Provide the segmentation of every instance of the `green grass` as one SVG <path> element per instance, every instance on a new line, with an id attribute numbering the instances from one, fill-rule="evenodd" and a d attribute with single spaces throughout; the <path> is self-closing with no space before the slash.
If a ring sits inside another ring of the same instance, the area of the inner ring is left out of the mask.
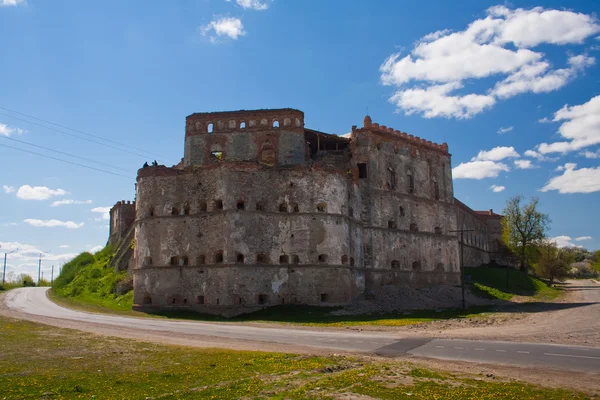
<path id="1" fill-rule="evenodd" d="M 530 297 L 535 300 L 542 301 L 555 300 L 562 292 L 560 289 L 549 287 L 542 281 L 523 272 L 512 269 L 478 267 L 480 268 L 465 268 L 465 276 L 469 277 L 468 282 L 473 292 L 478 295 L 484 297 L 505 300 L 510 300 L 516 295 Z"/>
<path id="2" fill-rule="evenodd" d="M 167 346 L 99 336 L 74 330 L 56 328 L 19 320 L 0 318 L 0 380 L 1 396 L 10 399 L 141 399 L 148 397 L 167 399 L 333 399 L 345 395 L 361 395 L 384 399 L 558 399 L 584 399 L 586 394 L 567 390 L 549 389 L 513 381 L 487 380 L 480 376 L 462 374 L 458 375 L 419 368 L 409 362 L 381 362 L 353 357 L 318 357 L 276 353 L 187 348 L 175 346 Z"/>

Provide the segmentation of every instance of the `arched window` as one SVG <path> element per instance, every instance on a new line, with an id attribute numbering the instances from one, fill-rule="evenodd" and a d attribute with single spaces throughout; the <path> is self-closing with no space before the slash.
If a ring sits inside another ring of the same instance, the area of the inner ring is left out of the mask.
<path id="1" fill-rule="evenodd" d="M 316 207 L 318 212 L 327 212 L 327 203 L 322 202 L 322 203 L 317 204 L 317 206 Z"/>
<path id="2" fill-rule="evenodd" d="M 224 251 L 220 250 L 216 252 L 214 258 L 214 262 L 217 264 L 223 263 L 224 257 L 223 252 Z"/>
<path id="3" fill-rule="evenodd" d="M 413 193 L 415 192 L 415 187 L 414 178 L 412 174 L 412 173 L 409 172 L 407 176 L 408 180 L 408 193 L 412 194 Z"/>
<path id="4" fill-rule="evenodd" d="M 243 265 L 244 261 L 244 255 L 241 253 L 237 253 L 236 258 L 236 262 L 238 263 L 242 263 Z"/>
<path id="5" fill-rule="evenodd" d="M 318 257 L 318 262 L 321 263 L 326 263 L 327 261 L 327 255 L 323 254 L 320 254 Z"/>
<path id="6" fill-rule="evenodd" d="M 289 264 L 289 256 L 284 254 L 285 255 L 280 255 L 279 259 L 279 263 L 282 264 Z"/>
<path id="7" fill-rule="evenodd" d="M 214 124 L 213 123 L 209 123 L 207 126 L 207 131 L 209 134 L 213 132 L 214 128 Z"/>
<path id="8" fill-rule="evenodd" d="M 148 210 L 148 214 L 150 217 L 154 216 L 155 212 L 154 206 L 150 206 Z"/>
<path id="9" fill-rule="evenodd" d="M 397 260 L 393 260 L 391 263 L 391 268 L 394 269 L 399 269 L 400 267 L 400 262 Z"/>
<path id="10" fill-rule="evenodd" d="M 246 122 L 242 121 L 240 124 L 240 129 L 245 129 L 246 127 Z"/>
<path id="11" fill-rule="evenodd" d="M 279 122 L 278 120 L 274 120 L 273 123 L 272 127 L 273 126 L 275 128 L 279 128 Z"/>
<path id="12" fill-rule="evenodd" d="M 388 189 L 392 190 L 395 188 L 396 184 L 396 175 L 394 170 L 390 167 L 388 167 L 387 172 L 387 185 Z"/>
<path id="13" fill-rule="evenodd" d="M 294 203 L 293 203 L 289 205 L 291 206 L 290 207 L 292 211 L 296 213 L 299 212 L 299 208 L 298 204 Z"/>
<path id="14" fill-rule="evenodd" d="M 288 211 L 288 207 L 286 203 L 281 203 L 279 206 L 279 211 L 282 212 L 286 212 Z"/>
<path id="15" fill-rule="evenodd" d="M 256 263 L 259 264 L 266 264 L 267 262 L 267 258 L 265 254 L 261 253 L 260 253 L 256 255 Z"/>
<path id="16" fill-rule="evenodd" d="M 291 256 L 291 263 L 294 264 L 299 264 L 299 256 L 294 254 L 292 255 Z"/>
<path id="17" fill-rule="evenodd" d="M 399 209 L 399 213 L 401 217 L 404 217 L 405 216 L 405 212 L 404 207 L 400 206 Z"/>
<path id="18" fill-rule="evenodd" d="M 236 205 L 238 211 L 239 210 L 244 210 L 245 208 L 245 202 L 243 200 L 239 200 Z"/>
<path id="19" fill-rule="evenodd" d="M 439 199 L 440 197 L 440 192 L 438 183 L 435 179 L 433 182 L 434 188 L 434 197 L 435 199 Z"/>
<path id="20" fill-rule="evenodd" d="M 147 305 L 151 305 L 152 304 L 152 300 L 150 296 L 146 295 L 147 296 L 144 296 L 143 300 L 143 304 Z"/>
<path id="21" fill-rule="evenodd" d="M 442 263 L 438 263 L 436 266 L 436 271 L 441 272 L 445 271 L 444 270 L 444 264 Z"/>
<path id="22" fill-rule="evenodd" d="M 416 271 L 422 270 L 421 269 L 421 263 L 418 261 L 414 261 L 412 264 L 412 269 Z"/>
<path id="23" fill-rule="evenodd" d="M 256 211 L 265 211 L 266 209 L 265 203 L 262 201 L 260 201 L 256 203 Z"/>
<path id="24" fill-rule="evenodd" d="M 181 260 L 181 262 L 182 260 L 181 265 L 186 266 L 189 264 L 189 260 L 187 256 L 182 256 Z"/>
<path id="25" fill-rule="evenodd" d="M 174 207 L 172 207 L 171 214 L 172 215 L 179 215 L 179 211 L 178 208 Z"/>
<path id="26" fill-rule="evenodd" d="M 189 215 L 190 213 L 190 208 L 189 204 L 185 203 L 187 204 L 184 204 L 183 210 L 183 214 L 185 215 Z"/>
<path id="27" fill-rule="evenodd" d="M 348 257 L 347 255 L 343 255 L 341 258 L 341 263 L 344 265 L 348 263 Z"/>
<path id="28" fill-rule="evenodd" d="M 350 257 L 350 265 L 353 266 L 355 265 L 355 261 L 353 257 Z"/>
<path id="29" fill-rule="evenodd" d="M 223 201 L 221 200 L 215 200 L 214 203 L 214 209 L 217 210 L 223 210 Z"/>
<path id="30" fill-rule="evenodd" d="M 397 229 L 397 225 L 396 221 L 392 220 L 389 220 L 388 223 L 388 228 L 391 229 Z"/>
<path id="31" fill-rule="evenodd" d="M 442 234 L 443 232 L 441 227 L 435 227 L 434 230 L 435 233 L 438 234 Z"/>
<path id="32" fill-rule="evenodd" d="M 177 256 L 172 256 L 170 259 L 170 265 L 179 265 L 179 257 Z"/>

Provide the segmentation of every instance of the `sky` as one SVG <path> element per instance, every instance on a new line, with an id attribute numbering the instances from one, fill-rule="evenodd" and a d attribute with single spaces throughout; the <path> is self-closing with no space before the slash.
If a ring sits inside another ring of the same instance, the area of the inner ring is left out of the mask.
<path id="1" fill-rule="evenodd" d="M 305 0 L 97 1 L 0 0 L 0 256 L 7 251 L 7 272 L 31 274 L 36 279 L 40 252 L 44 277 L 81 251 L 95 251 L 104 246 L 108 235 L 108 210 L 117 200 L 134 200 L 136 171 L 146 160 L 172 166 L 183 158 L 185 116 L 195 112 L 292 107 L 304 111 L 306 127 L 344 135 L 368 113 L 375 122 L 439 143 L 447 142 L 452 156 L 455 196 L 474 209 L 501 212 L 508 198 L 517 195 L 540 197 L 541 209 L 552 218 L 550 235 L 561 245 L 600 249 L 599 218 L 600 189 L 600 2 L 573 0 L 505 3 L 484 0 L 438 1 Z"/>

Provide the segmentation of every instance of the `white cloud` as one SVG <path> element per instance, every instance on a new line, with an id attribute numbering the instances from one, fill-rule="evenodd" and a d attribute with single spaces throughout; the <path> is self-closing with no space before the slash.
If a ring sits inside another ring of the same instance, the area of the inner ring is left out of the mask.
<path id="1" fill-rule="evenodd" d="M 96 252 L 101 250 L 105 247 L 101 245 L 96 245 L 98 246 L 94 246 L 90 248 L 89 252 L 92 253 L 96 253 Z"/>
<path id="2" fill-rule="evenodd" d="M 493 161 L 471 161 L 473 162 L 462 163 L 453 169 L 452 171 L 454 179 L 476 179 L 478 180 L 486 178 L 495 178 L 503 171 L 507 172 L 511 169 L 505 164 L 501 163 L 497 163 Z"/>
<path id="3" fill-rule="evenodd" d="M 553 158 L 545 156 L 533 150 L 526 150 L 523 155 L 525 156 L 534 158 L 540 161 L 556 161 L 559 159 L 557 158 Z"/>
<path id="4" fill-rule="evenodd" d="M 24 0 L 0 0 L 0 7 L 16 6 L 20 4 L 26 4 L 26 1 Z"/>
<path id="5" fill-rule="evenodd" d="M 11 226 L 15 226 L 18 224 L 14 222 L 9 222 L 11 223 L 2 223 L 0 226 L 7 227 Z"/>
<path id="6" fill-rule="evenodd" d="M 493 184 L 495 185 L 491 185 L 490 188 L 492 191 L 496 193 L 501 192 L 505 190 L 505 186 L 501 186 L 497 185 Z"/>
<path id="7" fill-rule="evenodd" d="M 262 10 L 264 10 L 268 9 L 268 5 L 266 2 L 262 2 L 259 0 L 236 0 L 236 3 L 245 9 Z"/>
<path id="8" fill-rule="evenodd" d="M 581 241 L 590 240 L 594 239 L 590 236 L 583 236 L 575 238 L 575 241 Z"/>
<path id="9" fill-rule="evenodd" d="M 50 198 L 50 197 L 66 195 L 67 193 L 64 189 L 52 189 L 43 186 L 39 186 L 33 187 L 29 185 L 22 185 L 18 190 L 16 194 L 17 197 L 24 200 L 46 200 Z"/>
<path id="10" fill-rule="evenodd" d="M 61 245 L 58 247 L 63 248 L 70 248 L 70 246 L 68 245 Z"/>
<path id="11" fill-rule="evenodd" d="M 210 22 L 206 25 L 201 27 L 200 30 L 203 35 L 208 35 L 211 41 L 215 42 L 217 37 L 226 36 L 235 40 L 246 34 L 242 22 L 239 18 L 229 17 L 220 17 Z"/>
<path id="12" fill-rule="evenodd" d="M 576 244 L 571 243 L 572 239 L 571 237 L 563 235 L 564 236 L 559 236 L 552 238 L 548 239 L 551 241 L 555 243 L 557 247 L 561 248 L 568 247 L 577 247 L 581 248 L 583 246 L 574 245 Z"/>
<path id="13" fill-rule="evenodd" d="M 600 158 L 600 150 L 595 151 L 597 152 L 585 151 L 580 153 L 580 155 L 584 156 L 585 158 L 592 159 L 596 159 Z"/>
<path id="14" fill-rule="evenodd" d="M 108 220 L 110 218 L 109 213 L 111 207 L 96 207 L 92 209 L 91 208 L 91 212 L 104 214 L 102 216 L 103 221 L 104 220 Z"/>
<path id="15" fill-rule="evenodd" d="M 514 160 L 514 162 L 515 166 L 519 169 L 531 169 L 536 167 L 533 165 L 531 160 Z"/>
<path id="16" fill-rule="evenodd" d="M 65 199 L 61 199 L 63 200 L 58 200 L 53 202 L 50 207 L 55 207 L 63 205 L 72 205 L 91 204 L 93 200 L 81 200 Z"/>
<path id="17" fill-rule="evenodd" d="M 598 167 L 576 169 L 576 164 L 572 163 L 567 163 L 562 167 L 556 169 L 562 171 L 562 175 L 551 178 L 545 186 L 540 191 L 545 192 L 555 190 L 562 194 L 569 193 L 590 193 L 600 191 L 600 166 Z"/>
<path id="18" fill-rule="evenodd" d="M 507 133 L 514 130 L 514 126 L 509 126 L 511 127 L 502 128 L 504 127 L 499 128 L 497 132 L 498 134 L 502 134 Z"/>
<path id="19" fill-rule="evenodd" d="M 559 128 L 560 135 L 568 141 L 549 143 L 541 143 L 537 148 L 538 152 L 545 154 L 558 152 L 559 153 L 564 153 L 600 143 L 600 95 L 591 98 L 588 102 L 580 105 L 572 106 L 566 105 L 556 112 L 553 119 L 554 122 L 564 121 Z"/>
<path id="20" fill-rule="evenodd" d="M 72 221 L 62 221 L 54 219 L 49 220 L 31 219 L 25 219 L 24 222 L 36 227 L 64 227 L 70 229 L 77 229 L 82 227 L 85 223 L 76 223 Z"/>
<path id="21" fill-rule="evenodd" d="M 425 118 L 442 117 L 469 118 L 494 105 L 497 99 L 503 99 L 527 92 L 540 93 L 556 90 L 563 86 L 585 68 L 593 64 L 595 60 L 587 55 L 578 55 L 569 57 L 566 68 L 553 69 L 544 53 L 534 51 L 529 48 L 544 44 L 562 45 L 579 43 L 600 30 L 596 17 L 564 10 L 547 10 L 541 7 L 529 9 L 512 9 L 502 6 L 489 8 L 485 18 L 475 20 L 464 30 L 456 32 L 444 30 L 425 35 L 415 45 L 410 54 L 403 57 L 398 53 L 390 55 L 380 67 L 381 80 L 384 85 L 395 86 L 396 90 L 390 101 L 406 114 L 421 113 Z M 485 93 L 464 93 L 464 81 L 491 77 L 497 80 L 495 85 Z"/>
<path id="22" fill-rule="evenodd" d="M 77 253 L 61 253 L 52 251 L 48 252 L 49 248 L 32 245 L 26 243 L 14 242 L 0 242 L 0 251 L 10 252 L 15 251 L 7 257 L 7 271 L 12 271 L 17 274 L 26 273 L 37 279 L 38 266 L 38 262 L 41 252 L 42 256 L 42 271 L 45 277 L 49 276 L 52 266 L 58 267 L 59 263 L 65 262 L 70 260 L 77 256 Z M 55 267 L 55 278 L 58 272 Z"/>
<path id="23" fill-rule="evenodd" d="M 498 146 L 488 151 L 481 150 L 476 157 L 473 157 L 471 161 L 498 161 L 502 160 L 506 158 L 515 158 L 520 156 L 511 145 L 511 147 Z"/>
<path id="24" fill-rule="evenodd" d="M 12 186 L 4 185 L 2 187 L 6 194 L 7 193 L 13 193 L 15 190 L 16 189 Z"/>
<path id="25" fill-rule="evenodd" d="M 539 123 L 551 123 L 552 121 L 552 120 L 546 117 L 543 118 L 538 120 Z"/>
<path id="26" fill-rule="evenodd" d="M 27 132 L 28 131 L 18 128 L 13 128 L 8 126 L 8 125 L 0 123 L 0 136 L 3 136 L 8 137 L 14 134 L 15 134 L 19 135 Z"/>

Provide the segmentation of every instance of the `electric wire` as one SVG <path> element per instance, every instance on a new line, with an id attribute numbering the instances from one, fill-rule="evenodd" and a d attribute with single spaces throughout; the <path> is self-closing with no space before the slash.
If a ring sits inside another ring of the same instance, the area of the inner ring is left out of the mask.
<path id="1" fill-rule="evenodd" d="M 34 125 L 44 128 L 66 135 L 84 140 L 117 150 L 123 152 L 131 154 L 142 158 L 147 160 L 148 158 L 147 156 L 127 150 L 108 144 L 104 143 L 91 139 L 83 137 L 70 133 L 66 132 L 50 127 L 44 125 L 29 121 L 24 119 L 0 112 L 0 115 L 3 115 L 12 118 Z"/>
<path id="2" fill-rule="evenodd" d="M 117 176 L 123 177 L 128 179 L 135 180 L 135 178 L 117 173 L 98 168 L 93 167 L 75 162 L 66 160 L 51 156 L 43 154 L 38 153 L 30 150 L 23 149 L 0 143 L 0 147 L 4 147 L 8 148 L 43 157 L 66 163 L 93 170 L 106 173 Z"/>
<path id="3" fill-rule="evenodd" d="M 31 146 L 53 152 L 75 158 L 100 165 L 103 165 L 120 171 L 129 172 L 129 170 L 99 161 L 94 160 L 82 157 L 65 152 L 46 147 L 44 146 L 38 145 L 24 141 L 19 140 L 11 137 L 1 136 L 2 138 Z"/>
<path id="4" fill-rule="evenodd" d="M 18 111 L 10 109 L 6 107 L 0 106 L 0 109 L 24 116 L 32 119 L 56 126 L 65 129 L 82 134 L 88 136 L 103 140 L 117 145 L 135 150 L 148 155 L 156 156 L 161 158 L 166 159 L 167 157 L 128 145 L 115 141 L 96 135 L 80 130 L 63 125 L 50 121 L 31 115 Z"/>

